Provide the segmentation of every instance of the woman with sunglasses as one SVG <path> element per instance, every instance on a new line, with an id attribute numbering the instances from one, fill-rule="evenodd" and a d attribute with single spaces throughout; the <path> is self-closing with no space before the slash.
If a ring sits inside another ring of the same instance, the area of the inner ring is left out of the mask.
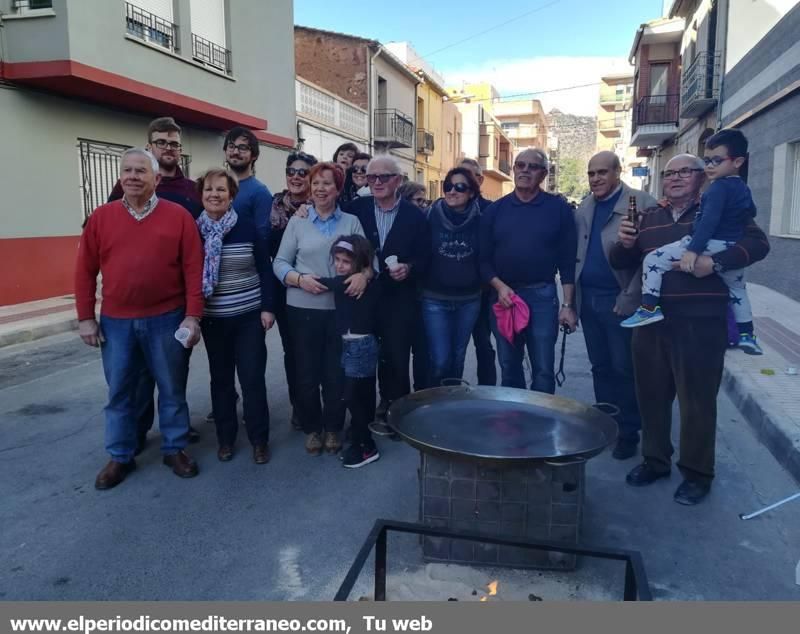
<path id="1" fill-rule="evenodd" d="M 430 375 L 432 385 L 437 388 L 444 379 L 462 377 L 467 346 L 480 309 L 481 285 L 479 261 L 480 186 L 471 171 L 463 167 L 457 167 L 448 172 L 443 182 L 444 197 L 433 203 L 428 214 L 429 238 L 428 259 L 422 286 L 422 311 L 431 362 Z"/>
<path id="2" fill-rule="evenodd" d="M 300 152 L 293 152 L 287 158 L 285 171 L 286 177 L 286 189 L 274 196 L 270 219 L 271 226 L 269 250 L 271 259 L 275 259 L 288 222 L 301 206 L 310 204 L 310 170 L 318 162 L 314 156 Z M 294 353 L 291 334 L 287 319 L 286 302 L 286 287 L 277 284 L 274 303 L 277 323 L 284 353 L 284 365 L 290 401 L 292 408 L 291 424 L 296 430 L 301 430 L 301 425 L 294 409 L 295 404 Z"/>
<path id="3" fill-rule="evenodd" d="M 371 157 L 368 153 L 359 152 L 355 154 L 351 167 L 347 169 L 344 187 L 339 199 L 340 205 L 343 205 L 359 197 L 371 195 L 366 176 L 367 167 Z"/>

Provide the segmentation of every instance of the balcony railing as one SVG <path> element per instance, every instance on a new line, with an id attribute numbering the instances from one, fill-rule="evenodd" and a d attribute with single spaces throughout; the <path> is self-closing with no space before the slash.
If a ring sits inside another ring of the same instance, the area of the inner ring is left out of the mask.
<path id="1" fill-rule="evenodd" d="M 224 72 L 229 75 L 232 74 L 231 51 L 192 32 L 192 53 L 193 59 L 213 68 Z"/>
<path id="2" fill-rule="evenodd" d="M 126 2 L 126 29 L 128 34 L 143 40 L 163 47 L 174 52 L 179 50 L 177 31 L 177 25 L 130 3 Z"/>
<path id="3" fill-rule="evenodd" d="M 675 94 L 669 95 L 650 95 L 640 98 L 635 107 L 633 115 L 633 132 L 635 133 L 638 127 L 646 125 L 660 125 L 677 126 L 678 122 L 679 95 Z"/>
<path id="4" fill-rule="evenodd" d="M 369 139 L 368 113 L 354 105 L 350 104 L 319 88 L 301 79 L 295 79 L 297 113 L 317 122 L 335 128 L 365 141 Z"/>
<path id="5" fill-rule="evenodd" d="M 601 88 L 600 93 L 600 101 L 601 105 L 612 105 L 616 106 L 630 103 L 632 97 L 631 92 L 617 91 L 615 89 Z"/>
<path id="6" fill-rule="evenodd" d="M 13 7 L 18 13 L 25 13 L 29 11 L 37 11 L 41 10 L 52 9 L 52 0 L 14 0 Z"/>
<path id="7" fill-rule="evenodd" d="M 697 54 L 693 61 L 684 69 L 681 84 L 681 93 L 680 116 L 684 118 L 698 117 L 706 112 L 716 104 L 718 96 L 720 59 L 720 53 L 709 53 L 705 51 Z"/>
<path id="8" fill-rule="evenodd" d="M 413 118 L 396 109 L 376 109 L 374 115 L 374 141 L 387 146 L 397 148 L 410 148 L 414 147 L 414 125 Z"/>
<path id="9" fill-rule="evenodd" d="M 417 153 L 429 155 L 433 153 L 434 149 L 434 135 L 430 132 L 421 128 L 417 128 Z"/>

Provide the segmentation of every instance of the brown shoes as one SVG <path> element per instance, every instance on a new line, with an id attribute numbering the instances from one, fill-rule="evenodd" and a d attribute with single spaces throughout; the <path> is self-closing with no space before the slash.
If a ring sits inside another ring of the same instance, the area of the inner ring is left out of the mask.
<path id="1" fill-rule="evenodd" d="M 217 453 L 218 460 L 222 462 L 226 462 L 232 460 L 233 456 L 233 450 L 231 446 L 220 446 Z"/>
<path id="2" fill-rule="evenodd" d="M 112 460 L 102 469 L 96 478 L 95 484 L 95 488 L 99 490 L 104 490 L 113 488 L 123 482 L 127 475 L 136 468 L 136 464 L 133 459 L 127 463 L 122 463 Z"/>
<path id="3" fill-rule="evenodd" d="M 162 463 L 172 468 L 173 473 L 182 478 L 190 478 L 195 477 L 198 473 L 198 468 L 197 463 L 184 451 L 182 450 L 175 454 L 164 456 Z"/>
<path id="4" fill-rule="evenodd" d="M 325 436 L 324 445 L 325 450 L 330 454 L 334 454 L 340 451 L 342 447 L 338 432 L 326 432 Z"/>
<path id="5" fill-rule="evenodd" d="M 309 454 L 316 455 L 320 455 L 322 450 L 323 445 L 322 440 L 320 434 L 316 432 L 312 432 L 307 435 L 305 445 L 306 450 Z"/>
<path id="6" fill-rule="evenodd" d="M 271 457 L 269 447 L 268 445 L 257 445 L 253 447 L 253 459 L 256 464 L 265 464 L 269 462 Z"/>

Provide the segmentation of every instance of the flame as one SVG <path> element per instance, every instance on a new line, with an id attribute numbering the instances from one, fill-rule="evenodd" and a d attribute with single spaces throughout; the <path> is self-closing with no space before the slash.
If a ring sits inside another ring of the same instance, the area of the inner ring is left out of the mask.
<path id="1" fill-rule="evenodd" d="M 496 580 L 488 584 L 487 587 L 489 591 L 489 596 L 495 596 L 497 593 L 498 581 Z"/>
<path id="2" fill-rule="evenodd" d="M 486 596 L 480 598 L 480 602 L 486 602 L 488 600 Z"/>

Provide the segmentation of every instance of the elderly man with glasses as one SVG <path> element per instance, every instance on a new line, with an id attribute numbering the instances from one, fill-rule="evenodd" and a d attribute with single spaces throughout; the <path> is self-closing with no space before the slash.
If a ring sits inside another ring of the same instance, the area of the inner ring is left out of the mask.
<path id="1" fill-rule="evenodd" d="M 726 313 L 729 299 L 728 287 L 715 272 L 746 267 L 764 258 L 769 250 L 767 237 L 752 221 L 736 245 L 712 256 L 698 256 L 693 274 L 681 272 L 676 261 L 676 270 L 664 274 L 661 297 L 664 320 L 634 331 L 632 341 L 634 376 L 642 423 L 642 462 L 627 475 L 626 482 L 633 487 L 647 486 L 670 475 L 673 450 L 671 435 L 673 403 L 677 395 L 680 413 L 680 455 L 677 465 L 684 479 L 674 494 L 674 501 L 684 505 L 698 504 L 709 493 L 714 474 L 717 394 L 721 383 L 727 339 Z M 705 180 L 703 161 L 691 154 L 680 154 L 668 162 L 662 175 L 665 200 L 644 212 L 637 228 L 625 219 L 620 224 L 618 242 L 609 252 L 609 263 L 617 270 L 637 271 L 648 253 L 690 234 L 699 208 L 699 195 Z M 633 279 L 641 281 L 638 272 Z"/>
<path id="2" fill-rule="evenodd" d="M 548 159 L 540 149 L 527 149 L 519 154 L 513 165 L 515 190 L 491 205 L 482 215 L 480 253 L 482 278 L 494 288 L 493 300 L 510 309 L 516 297 L 526 304 L 530 312 L 530 319 L 526 328 L 511 342 L 499 332 L 496 316 L 492 314 L 492 326 L 497 343 L 503 387 L 526 388 L 523 363 L 526 345 L 532 368 L 532 380 L 530 389 L 552 394 L 555 390 L 555 349 L 559 323 L 569 331 L 573 331 L 577 323 L 574 294 L 577 240 L 573 211 L 562 197 L 542 191 L 541 184 L 548 175 Z M 563 294 L 563 302 L 560 309 L 555 277 L 559 273 Z"/>
<path id="3" fill-rule="evenodd" d="M 398 190 L 404 179 L 399 165 L 393 155 L 376 155 L 368 164 L 366 177 L 373 196 L 357 198 L 344 207 L 344 211 L 358 216 L 367 238 L 371 241 L 376 254 L 375 268 L 379 273 L 378 280 L 381 290 L 381 302 L 378 319 L 378 335 L 380 350 L 378 373 L 382 401 L 378 411 L 382 413 L 394 401 L 410 392 L 409 364 L 412 341 L 418 324 L 419 310 L 417 292 L 418 273 L 425 259 L 427 223 L 424 216 L 417 207 L 400 196 Z"/>

